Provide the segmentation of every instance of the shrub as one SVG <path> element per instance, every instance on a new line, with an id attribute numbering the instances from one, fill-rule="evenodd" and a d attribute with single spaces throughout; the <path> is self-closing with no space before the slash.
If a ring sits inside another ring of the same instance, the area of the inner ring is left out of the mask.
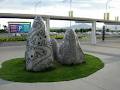
<path id="1" fill-rule="evenodd" d="M 18 41 L 26 41 L 27 37 L 26 39 L 26 36 L 17 36 L 13 37 L 4 37 L 0 38 L 0 42 L 5 42 Z M 62 35 L 53 35 L 51 36 L 50 37 L 50 38 L 61 39 L 63 39 L 64 36 Z"/>
<path id="2" fill-rule="evenodd" d="M 58 33 L 65 32 L 67 30 L 65 29 L 50 29 L 50 32 L 54 32 Z"/>
<path id="3" fill-rule="evenodd" d="M 64 35 L 53 35 L 51 36 L 50 37 L 50 38 L 61 39 L 65 38 L 64 37 Z"/>
<path id="4" fill-rule="evenodd" d="M 9 32 L 3 29 L 0 29 L 0 33 L 7 33 Z"/>
<path id="5" fill-rule="evenodd" d="M 17 41 L 26 41 L 26 37 L 16 36 L 18 37 L 6 37 L 0 38 L 0 42 L 4 42 Z"/>

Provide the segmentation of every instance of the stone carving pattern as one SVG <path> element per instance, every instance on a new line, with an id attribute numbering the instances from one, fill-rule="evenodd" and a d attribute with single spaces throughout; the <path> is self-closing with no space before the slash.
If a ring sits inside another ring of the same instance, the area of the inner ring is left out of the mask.
<path id="1" fill-rule="evenodd" d="M 31 32 L 28 35 L 27 43 L 26 48 L 25 58 L 26 60 L 26 68 L 27 70 L 36 71 L 40 71 L 45 70 L 45 69 L 53 66 L 53 56 L 51 43 L 48 40 L 48 36 L 46 36 L 45 25 L 42 19 L 43 18 L 37 17 L 34 20 L 34 21 Z"/>
<path id="2" fill-rule="evenodd" d="M 84 60 L 84 54 L 81 48 L 80 49 L 80 44 L 78 39 L 74 31 L 72 30 L 67 30 L 65 34 L 64 42 L 62 43 L 59 49 L 59 62 L 63 64 L 78 64 L 83 62 Z"/>
<path id="3" fill-rule="evenodd" d="M 57 60 L 58 58 L 58 44 L 56 40 L 57 39 L 51 39 L 50 41 L 52 45 L 53 54 L 54 60 Z"/>

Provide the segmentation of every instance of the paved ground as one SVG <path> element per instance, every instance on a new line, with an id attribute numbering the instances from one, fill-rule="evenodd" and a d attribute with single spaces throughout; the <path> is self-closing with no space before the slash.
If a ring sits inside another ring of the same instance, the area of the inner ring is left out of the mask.
<path id="1" fill-rule="evenodd" d="M 11 46 L 22 46 L 26 44 L 26 42 L 24 41 L 17 41 L 15 42 L 0 42 L 0 47 L 4 47 Z"/>
<path id="2" fill-rule="evenodd" d="M 94 46 L 87 43 L 81 43 L 82 48 L 84 51 L 85 52 L 95 55 L 102 59 L 105 64 L 105 67 L 99 71 L 93 74 L 88 77 L 80 79 L 69 81 L 60 82 L 48 83 L 18 83 L 1 80 L 0 81 L 0 90 L 120 90 L 120 43 L 119 41 L 117 42 L 100 42 L 96 45 L 94 45 Z M 12 58 L 19 57 L 23 57 L 24 55 L 25 50 L 25 46 L 10 46 L 8 47 L 0 47 L 0 63 L 1 63 L 6 60 Z"/>

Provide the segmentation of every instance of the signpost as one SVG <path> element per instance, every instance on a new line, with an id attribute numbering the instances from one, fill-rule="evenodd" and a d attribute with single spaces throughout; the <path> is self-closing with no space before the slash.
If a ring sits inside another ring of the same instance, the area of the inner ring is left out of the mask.
<path id="1" fill-rule="evenodd" d="M 8 26 L 10 34 L 11 33 L 28 33 L 31 29 L 31 22 L 8 22 Z"/>
<path id="2" fill-rule="evenodd" d="M 102 36 L 102 40 L 104 43 L 105 37 L 105 26 L 103 26 Z"/>

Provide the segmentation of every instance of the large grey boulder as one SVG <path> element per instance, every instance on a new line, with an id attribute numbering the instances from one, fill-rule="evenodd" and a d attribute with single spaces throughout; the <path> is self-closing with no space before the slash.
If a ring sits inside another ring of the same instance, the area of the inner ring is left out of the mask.
<path id="1" fill-rule="evenodd" d="M 69 65 L 74 64 L 78 64 L 84 62 L 84 54 L 80 46 L 80 43 L 77 36 L 76 37 L 76 33 L 72 30 L 67 30 L 65 34 L 64 40 L 59 49 L 59 61 L 61 64 L 65 64 Z"/>
<path id="2" fill-rule="evenodd" d="M 28 35 L 27 43 L 26 48 L 25 56 L 26 64 L 26 69 L 32 71 L 42 71 L 53 66 L 53 56 L 52 47 L 47 35 L 45 29 L 46 29 L 45 26 L 43 19 L 40 17 L 36 17 L 34 20 L 32 27 L 32 29 L 31 31 Z"/>
<path id="3" fill-rule="evenodd" d="M 56 40 L 57 39 L 52 38 L 54 39 L 50 39 L 50 41 L 52 45 L 53 54 L 54 60 L 57 60 L 58 58 L 58 44 Z"/>

